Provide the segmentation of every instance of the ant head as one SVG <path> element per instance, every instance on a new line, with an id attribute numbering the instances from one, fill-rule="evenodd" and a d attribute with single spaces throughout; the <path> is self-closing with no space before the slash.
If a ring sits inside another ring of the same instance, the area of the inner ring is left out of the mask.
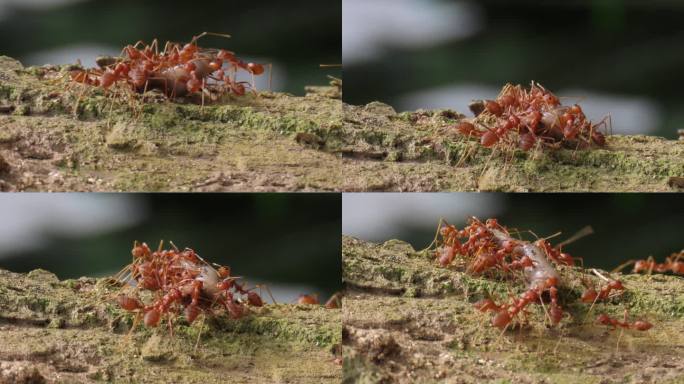
<path id="1" fill-rule="evenodd" d="M 545 283 L 546 287 L 556 287 L 558 284 L 558 278 L 554 276 L 555 277 L 550 277 L 545 280 Z"/>
<path id="2" fill-rule="evenodd" d="M 230 276 L 230 268 L 225 266 L 221 266 L 217 271 L 220 278 L 224 279 Z"/>

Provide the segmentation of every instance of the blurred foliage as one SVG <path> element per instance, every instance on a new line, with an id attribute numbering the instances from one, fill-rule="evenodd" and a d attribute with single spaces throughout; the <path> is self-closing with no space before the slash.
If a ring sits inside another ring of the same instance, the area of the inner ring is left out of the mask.
<path id="1" fill-rule="evenodd" d="M 145 219 L 139 224 L 118 231 L 74 239 L 48 234 L 48 245 L 40 250 L 2 256 L 0 267 L 21 273 L 37 268 L 49 269 L 61 278 L 73 278 L 110 273 L 119 270 L 131 261 L 131 249 L 134 240 L 146 242 L 155 250 L 161 239 L 167 248 L 171 239 L 179 248 L 189 247 L 194 249 L 207 261 L 230 266 L 235 275 L 275 282 L 316 286 L 328 294 L 341 288 L 341 194 L 298 194 L 264 193 L 253 194 L 97 194 L 101 198 L 137 199 L 145 209 Z"/>
<path id="2" fill-rule="evenodd" d="M 0 21 L 0 53 L 20 59 L 33 52 L 75 44 L 104 44 L 119 47 L 141 40 L 148 42 L 157 37 L 161 42 L 170 41 L 188 42 L 194 35 L 207 31 L 232 34 L 231 40 L 212 37 L 205 38 L 201 45 L 231 49 L 240 56 L 263 57 L 271 59 L 283 67 L 275 69 L 286 72 L 287 80 L 284 91 L 301 94 L 305 85 L 327 83 L 326 75 L 340 76 L 341 71 L 336 69 L 319 69 L 319 63 L 341 63 L 341 3 L 337 0 L 308 0 L 243 2 L 210 0 L 192 3 L 176 0 L 90 0 L 42 10 L 15 8 L 10 17 Z"/>
<path id="3" fill-rule="evenodd" d="M 468 38 L 416 49 L 384 48 L 387 53 L 378 59 L 359 63 L 345 63 L 345 101 L 352 104 L 363 104 L 377 99 L 393 105 L 401 95 L 422 89 L 456 83 L 481 84 L 498 88 L 507 82 L 527 84 L 533 79 L 550 89 L 579 88 L 620 95 L 646 97 L 654 100 L 663 108 L 664 116 L 655 134 L 675 139 L 677 128 L 684 128 L 684 93 L 680 90 L 684 79 L 684 51 L 678 48 L 684 36 L 681 21 L 684 16 L 684 2 L 607 0 L 579 1 L 503 1 L 483 0 L 468 2 L 481 8 L 484 24 L 482 30 Z"/>
<path id="4" fill-rule="evenodd" d="M 680 194 L 533 194 L 498 194 L 503 201 L 504 210 L 497 218 L 502 225 L 525 232 L 521 234 L 525 239 L 532 240 L 536 237 L 547 237 L 561 232 L 563 233 L 548 240 L 554 245 L 566 240 L 586 226 L 592 226 L 594 234 L 581 238 L 562 248 L 573 256 L 583 258 L 585 266 L 610 270 L 631 259 L 640 259 L 653 255 L 659 262 L 674 252 L 684 249 L 684 227 L 681 222 L 684 217 L 684 200 Z M 417 249 L 422 249 L 432 241 L 439 218 L 435 217 L 435 227 L 430 228 L 404 227 L 405 234 L 401 239 L 409 242 Z M 468 217 L 445 217 L 451 223 L 462 229 Z"/>

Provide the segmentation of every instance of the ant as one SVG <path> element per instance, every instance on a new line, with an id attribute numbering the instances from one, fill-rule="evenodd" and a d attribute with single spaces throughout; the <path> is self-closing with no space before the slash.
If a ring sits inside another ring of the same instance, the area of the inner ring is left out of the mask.
<path id="1" fill-rule="evenodd" d="M 628 312 L 625 308 L 623 321 L 618 320 L 611 317 L 604 313 L 600 314 L 597 319 L 595 323 L 610 327 L 612 331 L 618 328 L 621 328 L 621 331 L 617 341 L 616 348 L 616 353 L 619 352 L 619 348 L 620 340 L 622 336 L 622 332 L 626 329 L 631 329 L 643 332 L 649 330 L 654 326 L 650 322 L 643 320 L 638 320 L 631 322 L 627 321 Z"/>
<path id="2" fill-rule="evenodd" d="M 625 329 L 634 329 L 640 331 L 646 331 L 652 328 L 653 326 L 650 322 L 642 320 L 637 320 L 633 322 L 627 321 L 627 311 L 625 311 L 623 322 L 610 317 L 607 314 L 603 313 L 597 317 L 597 323 L 604 325 L 609 326 L 614 330 L 618 327 Z"/>
<path id="3" fill-rule="evenodd" d="M 591 270 L 598 276 L 609 282 L 605 285 L 597 292 L 594 288 L 589 288 L 583 293 L 581 297 L 581 301 L 585 303 L 594 303 L 600 300 L 605 300 L 611 297 L 611 291 L 624 291 L 625 287 L 620 280 L 612 280 L 605 277 L 601 274 L 595 269 Z"/>
<path id="4" fill-rule="evenodd" d="M 651 255 L 647 259 L 637 260 L 631 260 L 619 266 L 615 271 L 619 271 L 631 264 L 634 263 L 633 273 L 641 273 L 645 272 L 649 274 L 653 272 L 660 273 L 665 273 L 670 272 L 679 275 L 684 275 L 684 261 L 679 261 L 684 258 L 684 251 L 678 253 L 674 253 L 667 257 L 663 263 L 657 263 Z"/>

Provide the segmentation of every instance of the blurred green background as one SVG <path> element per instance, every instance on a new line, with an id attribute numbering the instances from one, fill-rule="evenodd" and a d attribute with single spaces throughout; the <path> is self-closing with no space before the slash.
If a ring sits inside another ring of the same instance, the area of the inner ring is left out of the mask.
<path id="1" fill-rule="evenodd" d="M 483 220 L 493 217 L 506 227 L 532 231 L 540 238 L 563 232 L 549 241 L 554 245 L 566 240 L 585 226 L 591 226 L 595 232 L 562 248 L 573 256 L 583 258 L 586 266 L 611 270 L 627 260 L 645 258 L 652 254 L 658 261 L 663 261 L 666 256 L 684 249 L 684 196 L 677 194 L 641 194 L 631 193 L 609 194 L 546 194 L 476 193 L 432 193 L 384 194 L 343 194 L 343 233 L 366 240 L 379 242 L 395 238 L 410 242 L 416 249 L 424 249 L 434 237 L 440 217 L 462 229 L 469 216 L 476 216 Z M 533 235 L 525 233 L 525 239 L 536 239 Z"/>
<path id="2" fill-rule="evenodd" d="M 327 84 L 326 75 L 341 76 L 341 70 L 333 68 L 320 69 L 320 64 L 341 62 L 341 2 L 337 0 L 294 0 L 288 1 L 262 0 L 257 2 L 205 0 L 193 2 L 173 0 L 1 0 L 0 5 L 0 54 L 12 56 L 32 65 L 73 63 L 79 58 L 86 66 L 93 66 L 97 54 L 118 54 L 125 45 L 141 40 L 149 42 L 153 39 L 187 42 L 195 35 L 207 31 L 231 34 L 232 38 L 207 37 L 200 41 L 200 46 L 223 48 L 235 51 L 239 57 L 265 63 L 273 63 L 274 89 L 303 95 L 305 85 Z M 261 88 L 268 83 L 263 79 Z"/>
<path id="3" fill-rule="evenodd" d="M 510 1 L 482 0 L 343 0 L 343 59 L 345 74 L 345 101 L 352 104 L 361 104 L 376 100 L 384 101 L 399 110 L 426 108 L 451 108 L 470 115 L 466 106 L 470 99 L 495 97 L 506 82 L 528 85 L 532 79 L 567 99 L 561 101 L 573 103 L 579 101 L 591 119 L 598 120 L 609 113 L 612 117 L 614 133 L 637 133 L 676 138 L 678 129 L 684 128 L 684 51 L 680 48 L 684 37 L 684 1 L 577 0 L 553 1 L 531 0 Z"/>
<path id="4" fill-rule="evenodd" d="M 318 293 L 323 300 L 341 287 L 341 196 L 337 194 L 144 194 L 39 194 L 0 194 L 0 209 L 3 219 L 0 223 L 0 267 L 17 272 L 25 272 L 37 268 L 49 269 L 61 278 L 113 275 L 131 261 L 131 249 L 134 240 L 145 241 L 155 250 L 161 239 L 171 240 L 180 248 L 191 247 L 207 261 L 230 266 L 235 276 L 245 276 L 250 285 L 260 283 L 269 284 L 278 297 L 293 300 L 301 293 Z"/>

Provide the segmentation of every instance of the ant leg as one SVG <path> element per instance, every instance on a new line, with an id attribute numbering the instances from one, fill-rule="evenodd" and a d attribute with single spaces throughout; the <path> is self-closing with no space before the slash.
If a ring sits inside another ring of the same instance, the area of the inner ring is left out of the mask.
<path id="1" fill-rule="evenodd" d="M 167 324 L 171 339 L 172 338 L 174 337 L 172 320 L 170 314 L 167 314 Z"/>
<path id="2" fill-rule="evenodd" d="M 448 224 L 444 218 L 440 218 L 438 224 L 436 232 L 432 242 L 425 248 L 422 250 L 420 251 L 422 252 L 431 249 L 432 247 L 437 241 L 439 234 L 441 228 L 443 223 L 448 225 Z"/>
<path id="3" fill-rule="evenodd" d="M 158 41 L 155 37 L 152 42 L 150 46 L 150 49 L 154 48 L 155 54 L 156 55 L 158 55 Z"/>
<path id="4" fill-rule="evenodd" d="M 648 274 L 649 278 L 651 276 L 656 263 L 654 258 L 652 257 L 654 256 L 649 256 L 647 260 L 647 261 L 649 264 Z"/>
<path id="5" fill-rule="evenodd" d="M 193 38 L 190 43 L 191 44 L 195 45 L 198 40 L 203 37 L 208 35 L 221 37 L 230 38 L 231 38 L 231 35 L 218 33 L 210 32 L 205 31 L 198 35 L 193 37 Z"/>
<path id="6" fill-rule="evenodd" d="M 510 323 L 508 323 L 499 334 L 495 342 L 495 344 L 498 343 L 499 339 L 501 339 L 503 335 L 506 331 L 510 325 Z"/>
<path id="7" fill-rule="evenodd" d="M 622 336 L 624 332 L 624 330 L 621 326 L 620 332 L 618 336 L 617 342 L 616 345 L 616 355 L 620 354 L 619 353 L 619 347 Z"/>
<path id="8" fill-rule="evenodd" d="M 78 113 L 78 107 L 80 103 L 80 102 L 84 95 L 86 91 L 85 87 L 82 87 L 81 91 L 78 96 L 73 108 L 73 116 L 76 117 L 77 117 Z M 86 75 L 87 77 L 87 72 Z"/>
<path id="9" fill-rule="evenodd" d="M 201 322 L 200 322 L 198 334 L 197 338 L 193 351 L 195 354 L 198 348 L 202 332 L 204 324 L 205 318 L 207 316 L 202 316 Z"/>
<path id="10" fill-rule="evenodd" d="M 597 294 L 589 309 L 582 322 L 582 325 L 584 325 L 592 310 L 598 300 L 599 296 L 598 292 Z"/>
<path id="11" fill-rule="evenodd" d="M 272 91 L 272 67 L 273 67 L 272 63 L 270 63 L 268 64 L 269 68 L 268 85 L 269 92 L 270 91 Z"/>
<path id="12" fill-rule="evenodd" d="M 560 334 L 559 339 L 554 348 L 553 353 L 555 355 L 557 355 L 557 351 L 559 346 L 560 345 L 562 340 L 564 336 L 564 331 L 561 331 L 561 336 Z"/>
<path id="13" fill-rule="evenodd" d="M 277 303 L 270 289 L 267 285 L 258 285 L 256 286 L 259 287 L 260 290 L 263 286 L 266 289 L 269 296 L 272 300 L 274 304 L 278 304 Z"/>
<path id="14" fill-rule="evenodd" d="M 548 236 L 542 239 L 544 240 L 545 240 L 545 241 L 558 236 L 562 234 L 563 233 L 559 231 L 559 232 L 556 233 L 552 235 Z"/>
<path id="15" fill-rule="evenodd" d="M 201 109 L 204 107 L 205 99 L 204 93 L 205 89 L 205 81 L 203 78 L 202 82 L 201 89 Z"/>
<path id="16" fill-rule="evenodd" d="M 569 238 L 555 246 L 558 248 L 572 243 L 584 237 L 595 233 L 591 226 L 585 226 L 579 230 Z"/>
<path id="17" fill-rule="evenodd" d="M 636 261 L 635 259 L 631 259 L 621 264 L 617 267 L 612 270 L 611 273 L 615 273 L 619 272 L 623 269 L 632 264 L 636 263 Z"/>
<path id="18" fill-rule="evenodd" d="M 550 325 L 553 326 L 553 321 L 550 316 L 550 314 L 546 308 L 546 307 L 544 304 L 540 294 L 539 300 L 540 304 L 541 304 L 545 314 L 546 318 L 549 322 Z"/>

